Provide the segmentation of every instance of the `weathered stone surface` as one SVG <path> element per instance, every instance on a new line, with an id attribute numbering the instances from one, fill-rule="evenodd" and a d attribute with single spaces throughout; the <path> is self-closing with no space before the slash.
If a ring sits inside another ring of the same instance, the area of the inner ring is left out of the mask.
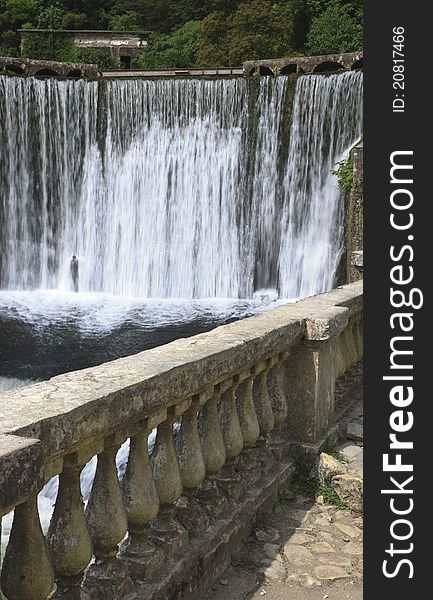
<path id="1" fill-rule="evenodd" d="M 266 568 L 263 572 L 266 578 L 267 579 L 273 581 L 284 581 L 286 577 L 286 571 L 284 566 L 280 560 L 276 559 L 276 560 L 272 561 L 271 565 Z"/>
<path id="2" fill-rule="evenodd" d="M 42 447 L 38 440 L 22 438 L 16 436 L 0 435 L 0 515 L 8 512 L 8 509 L 13 507 L 21 500 L 40 490 L 43 486 L 44 464 L 42 453 Z"/>
<path id="3" fill-rule="evenodd" d="M 306 548 L 304 546 L 292 544 L 286 544 L 284 547 L 284 554 L 289 564 L 296 566 L 305 566 L 314 563 L 315 558 L 313 554 Z"/>
<path id="4" fill-rule="evenodd" d="M 349 557 L 336 554 L 323 554 L 318 556 L 318 560 L 323 563 L 329 565 L 339 566 L 344 567 L 351 567 L 351 561 Z"/>
<path id="5" fill-rule="evenodd" d="M 362 442 L 363 440 L 363 424 L 361 421 L 357 420 L 355 421 L 349 422 L 347 428 L 347 438 L 358 442 Z"/>
<path id="6" fill-rule="evenodd" d="M 244 75 L 251 75 L 256 72 L 268 75 L 276 75 L 292 73 L 304 73 L 319 72 L 331 68 L 334 70 L 342 69 L 359 68 L 362 66 L 363 52 L 326 55 L 309 57 L 289 57 L 274 59 L 267 59 L 252 61 L 247 61 L 243 63 Z"/>
<path id="7" fill-rule="evenodd" d="M 341 568 L 337 566 L 331 565 L 317 566 L 314 570 L 315 575 L 318 579 L 323 580 L 332 580 L 344 578 L 349 577 L 349 574 Z"/>
<path id="8" fill-rule="evenodd" d="M 355 556 L 362 556 L 363 552 L 363 550 L 362 543 L 351 540 L 350 542 L 346 543 L 342 549 L 344 553 Z"/>
<path id="9" fill-rule="evenodd" d="M 279 540 L 279 531 L 274 528 L 270 527 L 265 530 L 260 528 L 255 530 L 255 535 L 258 540 L 263 542 L 267 542 L 271 543 L 276 542 Z"/>
<path id="10" fill-rule="evenodd" d="M 275 544 L 267 543 L 266 542 L 263 546 L 263 550 L 265 554 L 268 558 L 275 559 L 279 552 L 279 546 Z"/>
<path id="11" fill-rule="evenodd" d="M 357 538 L 361 536 L 362 536 L 362 531 L 357 527 L 355 527 L 339 522 L 335 523 L 334 522 L 334 526 L 341 532 L 345 535 L 346 535 L 352 538 Z"/>
<path id="12" fill-rule="evenodd" d="M 3 71 L 29 76 L 47 75 L 67 77 L 83 77 L 93 79 L 99 77 L 99 71 L 97 66 L 93 64 L 73 63 L 66 63 L 42 60 L 38 60 L 22 58 L 4 57 L 0 57 L 0 72 Z"/>
<path id="13" fill-rule="evenodd" d="M 361 512 L 363 509 L 363 481 L 358 477 L 350 475 L 338 475 L 332 478 L 332 487 L 343 502 L 344 502 L 353 510 Z"/>
<path id="14" fill-rule="evenodd" d="M 306 588 L 310 588 L 321 587 L 322 583 L 317 579 L 313 577 L 310 573 L 296 573 L 288 576 L 287 581 L 290 582 L 296 583 Z"/>
<path id="15" fill-rule="evenodd" d="M 335 553 L 335 548 L 325 541 L 321 541 L 315 543 L 310 546 L 310 550 L 315 553 Z"/>
<path id="16" fill-rule="evenodd" d="M 290 544 L 302 545 L 313 541 L 314 537 L 310 535 L 302 533 L 303 532 L 295 532 L 289 539 L 287 543 Z"/>
<path id="17" fill-rule="evenodd" d="M 337 460 L 333 457 L 327 454 L 322 452 L 320 456 L 318 468 L 318 475 L 319 481 L 323 484 L 330 480 L 334 475 L 344 474 L 347 472 L 347 468 L 344 464 Z"/>

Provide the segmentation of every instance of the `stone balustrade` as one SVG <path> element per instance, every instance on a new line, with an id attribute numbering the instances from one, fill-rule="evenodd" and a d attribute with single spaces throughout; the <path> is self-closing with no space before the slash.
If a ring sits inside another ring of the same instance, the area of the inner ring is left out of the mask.
<path id="1" fill-rule="evenodd" d="M 137 587 L 157 580 L 168 566 L 171 573 L 179 556 L 183 560 L 202 540 L 209 553 L 209 538 L 213 525 L 250 494 L 255 483 L 270 473 L 290 448 L 290 442 L 320 443 L 333 421 L 335 380 L 362 358 L 362 280 L 292 304 L 288 304 L 202 334 L 95 367 L 67 374 L 2 395 L 3 414 L 0 418 L 0 517 L 14 509 L 14 519 L 1 570 L 1 589 L 7 600 L 44 600 L 49 597 L 125 600 L 136 597 Z M 59 488 L 48 532 L 44 536 L 37 507 L 37 496 L 46 482 L 58 474 Z M 80 472 L 94 455 L 97 459 L 96 473 L 86 508 L 80 490 Z M 128 438 L 131 444 L 124 478 L 119 482 L 115 459 L 118 449 Z M 156 428 L 156 438 L 152 453 L 148 454 L 148 437 Z M 169 599 L 174 588 L 166 589 L 164 597 Z M 149 591 L 137 597 L 153 598 Z"/>

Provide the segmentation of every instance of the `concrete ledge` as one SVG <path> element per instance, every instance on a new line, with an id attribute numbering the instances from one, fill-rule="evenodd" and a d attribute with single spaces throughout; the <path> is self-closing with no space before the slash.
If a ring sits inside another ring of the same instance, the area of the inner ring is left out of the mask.
<path id="1" fill-rule="evenodd" d="M 15 506 L 17 499 L 24 500 L 29 496 L 39 491 L 44 483 L 44 462 L 42 454 L 42 447 L 40 441 L 14 436 L 0 435 L 0 515 L 5 514 Z"/>

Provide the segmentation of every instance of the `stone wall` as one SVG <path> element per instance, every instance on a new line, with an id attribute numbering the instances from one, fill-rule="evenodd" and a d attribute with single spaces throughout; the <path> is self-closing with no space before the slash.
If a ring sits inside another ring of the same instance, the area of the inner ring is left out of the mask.
<path id="1" fill-rule="evenodd" d="M 176 598 L 201 599 L 205 590 L 226 566 L 236 541 L 247 533 L 260 507 L 265 510 L 292 471 L 290 453 L 291 443 L 320 444 L 333 424 L 335 381 L 362 358 L 362 281 L 200 334 L 96 367 L 55 377 L 49 381 L 4 393 L 1 403 L 8 408 L 0 418 L 0 517 L 15 507 L 14 521 L 2 568 L 1 589 L 8 600 L 46 600 L 56 585 L 55 598 L 172 600 Z M 46 538 L 42 533 L 37 507 L 37 493 L 52 476 L 59 475 L 59 490 L 51 523 Z M 80 471 L 93 456 L 97 456 L 97 469 L 86 511 L 80 493 Z M 130 451 L 124 479 L 119 483 L 115 462 L 117 450 L 129 438 Z M 148 435 L 156 428 L 156 442 L 149 459 Z"/>
<path id="2" fill-rule="evenodd" d="M 363 141 L 352 149 L 351 153 L 353 164 L 353 182 L 348 199 L 347 214 L 347 274 L 346 281 L 351 282 L 356 281 L 362 278 L 363 268 Z"/>
<path id="3" fill-rule="evenodd" d="M 59 62 L 7 57 L 0 57 L 0 74 L 5 74 L 31 76 L 55 76 L 77 78 L 83 77 L 85 78 L 94 79 L 100 76 L 97 65 L 77 63 L 63 63 Z"/>
<path id="4" fill-rule="evenodd" d="M 247 77 L 256 73 L 264 75 L 279 75 L 295 73 L 301 74 L 306 73 L 317 73 L 342 70 L 348 70 L 361 69 L 363 65 L 363 51 L 358 52 L 341 54 L 326 55 L 307 57 L 285 57 L 285 58 L 248 61 L 243 64 L 244 73 Z"/>

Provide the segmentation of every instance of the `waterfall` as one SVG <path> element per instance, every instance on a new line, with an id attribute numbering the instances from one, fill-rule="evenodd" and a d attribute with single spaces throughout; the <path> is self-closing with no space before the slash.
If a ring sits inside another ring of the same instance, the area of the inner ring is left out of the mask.
<path id="1" fill-rule="evenodd" d="M 279 264 L 281 296 L 285 298 L 301 298 L 329 290 L 332 286 L 344 247 L 344 222 L 343 205 L 337 179 L 333 172 L 337 163 L 348 156 L 348 151 L 362 134 L 362 72 L 350 72 L 326 77 L 315 75 L 302 77 L 298 80 L 294 104 L 288 158 L 284 180 L 284 207 L 282 211 L 282 237 Z"/>
<path id="2" fill-rule="evenodd" d="M 292 109 L 290 77 L 265 78 L 253 82 L 242 78 L 213 80 L 118 80 L 98 82 L 48 80 L 0 77 L 0 290 L 71 289 L 70 263 L 73 253 L 79 258 L 79 289 L 83 292 L 101 292 L 145 298 L 251 298 L 257 288 L 278 288 L 281 297 L 292 299 L 331 288 L 342 251 L 342 204 L 333 168 L 361 133 L 361 73 L 349 73 L 331 76 L 304 76 L 297 79 L 290 130 L 288 125 Z"/>

